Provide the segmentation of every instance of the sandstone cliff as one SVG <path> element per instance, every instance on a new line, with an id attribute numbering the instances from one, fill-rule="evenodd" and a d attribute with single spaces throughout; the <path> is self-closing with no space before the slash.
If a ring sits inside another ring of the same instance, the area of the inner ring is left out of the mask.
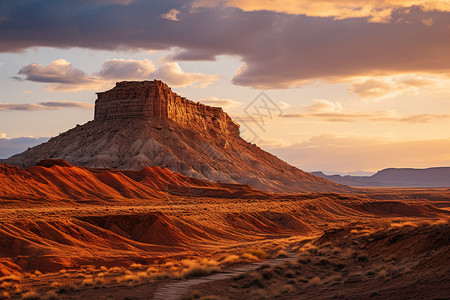
<path id="1" fill-rule="evenodd" d="M 254 145 L 243 140 L 239 135 L 239 126 L 220 108 L 211 107 L 187 100 L 172 92 L 167 85 L 159 81 L 146 81 L 142 82 L 120 82 L 110 91 L 99 93 L 96 103 L 94 120 L 74 128 L 20 154 L 15 155 L 2 162 L 27 168 L 47 158 L 63 159 L 72 164 L 94 168 L 111 168 L 127 170 L 135 170 L 150 166 L 166 167 L 173 171 L 187 176 L 219 182 L 247 184 L 253 187 L 267 191 L 288 192 L 316 191 L 337 192 L 349 191 L 349 188 L 312 175 L 292 166 Z"/>
<path id="2" fill-rule="evenodd" d="M 166 84 L 161 81 L 153 80 L 155 81 L 128 81 L 118 82 L 114 88 L 108 91 L 97 93 L 98 97 L 95 104 L 95 115 L 94 120 L 99 121 L 115 120 L 132 118 L 135 119 L 150 119 L 157 118 L 170 119 L 181 125 L 187 125 L 194 130 L 205 131 L 214 134 L 235 136 L 239 136 L 239 125 L 232 120 L 220 107 L 213 107 L 191 101 L 174 93 Z"/>

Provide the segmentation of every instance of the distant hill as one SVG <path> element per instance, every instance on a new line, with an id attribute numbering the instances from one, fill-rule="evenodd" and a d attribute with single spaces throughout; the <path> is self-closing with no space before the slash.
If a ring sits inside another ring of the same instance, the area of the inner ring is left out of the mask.
<path id="1" fill-rule="evenodd" d="M 390 168 L 384 169 L 371 176 L 352 176 L 348 175 L 344 176 L 338 175 L 326 175 L 322 172 L 312 172 L 313 175 L 324 178 L 337 183 L 351 186 L 362 187 L 450 187 L 450 167 L 435 167 L 431 168 L 422 169 L 406 168 Z"/>

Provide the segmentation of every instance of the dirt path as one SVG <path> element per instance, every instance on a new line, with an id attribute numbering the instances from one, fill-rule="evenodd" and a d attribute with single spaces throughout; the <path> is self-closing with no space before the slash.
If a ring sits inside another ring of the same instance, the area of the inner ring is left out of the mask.
<path id="1" fill-rule="evenodd" d="M 153 298 L 155 300 L 173 300 L 182 299 L 189 292 L 190 288 L 196 285 L 207 282 L 226 279 L 231 278 L 240 274 L 248 272 L 256 269 L 263 265 L 278 265 L 286 262 L 293 261 L 297 258 L 297 254 L 290 251 L 288 251 L 289 256 L 287 257 L 279 258 L 268 260 L 261 261 L 246 265 L 234 268 L 212 275 L 204 277 L 188 279 L 185 280 L 168 283 L 158 288 L 155 292 Z"/>

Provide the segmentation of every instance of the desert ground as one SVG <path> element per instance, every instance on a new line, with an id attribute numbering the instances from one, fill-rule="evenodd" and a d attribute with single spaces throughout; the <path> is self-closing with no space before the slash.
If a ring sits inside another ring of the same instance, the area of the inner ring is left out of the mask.
<path id="1" fill-rule="evenodd" d="M 138 171 L 123 171 L 80 168 L 61 161 L 51 160 L 27 170 L 0 164 L 0 297 L 6 299 L 286 299 L 446 299 L 450 297 L 449 228 L 450 189 L 402 189 L 388 188 L 356 189 L 350 193 L 275 193 L 263 192 L 244 185 L 214 183 L 186 177 L 162 168 L 148 168 Z"/>

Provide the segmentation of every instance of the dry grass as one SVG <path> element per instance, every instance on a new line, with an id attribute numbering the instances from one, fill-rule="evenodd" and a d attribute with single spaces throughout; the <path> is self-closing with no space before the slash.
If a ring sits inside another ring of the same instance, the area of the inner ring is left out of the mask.
<path id="1" fill-rule="evenodd" d="M 206 276 L 219 271 L 221 269 L 217 266 L 212 266 L 196 264 L 192 264 L 191 266 L 181 272 L 181 276 L 185 278 L 198 277 Z"/>
<path id="2" fill-rule="evenodd" d="M 221 264 L 225 264 L 234 263 L 238 262 L 240 259 L 240 257 L 236 255 L 229 255 L 227 256 L 220 261 Z"/>

